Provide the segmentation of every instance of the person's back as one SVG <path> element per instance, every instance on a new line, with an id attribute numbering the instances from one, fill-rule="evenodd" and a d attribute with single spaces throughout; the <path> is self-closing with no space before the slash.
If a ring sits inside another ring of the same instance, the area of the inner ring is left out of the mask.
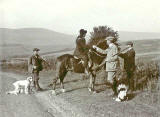
<path id="1" fill-rule="evenodd" d="M 135 69 L 135 51 L 131 46 L 126 52 L 122 53 L 121 53 L 118 55 L 124 59 L 124 69 L 127 71 L 132 71 L 132 73 Z"/>
<path id="2" fill-rule="evenodd" d="M 85 48 L 86 42 L 85 38 L 78 36 L 76 40 L 76 48 L 74 52 L 75 57 L 76 56 L 80 56 L 85 54 Z"/>
<path id="3" fill-rule="evenodd" d="M 135 52 L 133 48 L 132 49 L 128 51 L 125 55 L 127 57 L 124 57 L 124 68 L 125 70 L 129 70 L 134 71 L 135 69 Z"/>
<path id="4" fill-rule="evenodd" d="M 76 47 L 74 53 L 72 54 L 80 59 L 82 59 L 84 61 L 83 66 L 85 67 L 85 71 L 89 72 L 88 71 L 88 57 L 87 52 L 88 54 L 88 48 L 87 47 L 85 38 L 87 31 L 83 29 L 82 30 L 81 28 L 80 33 L 76 40 Z"/>
<path id="5" fill-rule="evenodd" d="M 86 30 L 82 29 L 80 31 L 80 35 L 77 37 L 76 42 L 76 46 L 75 50 L 73 54 L 79 58 L 81 58 L 86 55 L 87 51 L 87 47 L 86 43 L 85 36 L 87 32 Z"/>
<path id="6" fill-rule="evenodd" d="M 127 45 L 128 46 L 128 50 L 125 52 L 119 54 L 119 56 L 123 58 L 124 60 L 124 68 L 127 73 L 128 82 L 129 86 L 129 90 L 133 91 L 134 89 L 134 79 L 133 75 L 134 77 L 135 65 L 135 50 L 133 48 L 133 43 L 132 42 L 128 42 Z"/>

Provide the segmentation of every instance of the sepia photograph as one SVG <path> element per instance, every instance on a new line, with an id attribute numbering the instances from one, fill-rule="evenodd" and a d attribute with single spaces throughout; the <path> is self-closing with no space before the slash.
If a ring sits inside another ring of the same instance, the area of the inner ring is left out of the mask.
<path id="1" fill-rule="evenodd" d="M 0 117 L 160 117 L 160 20 L 160 0 L 0 0 Z"/>

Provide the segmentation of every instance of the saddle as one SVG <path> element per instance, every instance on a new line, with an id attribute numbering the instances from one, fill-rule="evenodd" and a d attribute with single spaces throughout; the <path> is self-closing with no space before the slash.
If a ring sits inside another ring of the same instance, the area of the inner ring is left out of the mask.
<path id="1" fill-rule="evenodd" d="M 83 59 L 79 57 L 79 58 L 76 56 L 74 56 L 74 60 L 75 58 L 78 62 L 79 60 L 78 64 L 84 64 L 84 63 Z"/>

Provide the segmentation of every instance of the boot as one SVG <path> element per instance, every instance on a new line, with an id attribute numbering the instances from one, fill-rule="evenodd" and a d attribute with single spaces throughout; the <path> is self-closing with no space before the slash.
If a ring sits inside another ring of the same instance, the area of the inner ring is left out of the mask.
<path id="1" fill-rule="evenodd" d="M 34 83 L 36 83 L 36 90 L 38 91 L 42 91 L 44 89 L 40 88 L 38 81 L 38 80 Z"/>
<path id="2" fill-rule="evenodd" d="M 114 93 L 113 96 L 117 96 L 118 95 L 117 90 L 117 82 L 115 80 L 112 86 L 112 89 Z"/>
<path id="3" fill-rule="evenodd" d="M 33 81 L 33 85 L 36 90 L 36 83 L 37 82 Z"/>

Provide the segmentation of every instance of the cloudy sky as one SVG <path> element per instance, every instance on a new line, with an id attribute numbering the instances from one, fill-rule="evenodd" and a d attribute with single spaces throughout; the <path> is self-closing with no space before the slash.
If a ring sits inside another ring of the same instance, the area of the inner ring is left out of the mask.
<path id="1" fill-rule="evenodd" d="M 45 28 L 64 33 L 73 34 L 77 33 L 80 28 L 84 28 L 90 30 L 95 26 L 103 25 L 107 25 L 118 31 L 125 31 L 148 32 L 160 32 L 160 0 L 0 0 L 0 28 L 25 28 L 32 27 L 41 28 Z"/>

